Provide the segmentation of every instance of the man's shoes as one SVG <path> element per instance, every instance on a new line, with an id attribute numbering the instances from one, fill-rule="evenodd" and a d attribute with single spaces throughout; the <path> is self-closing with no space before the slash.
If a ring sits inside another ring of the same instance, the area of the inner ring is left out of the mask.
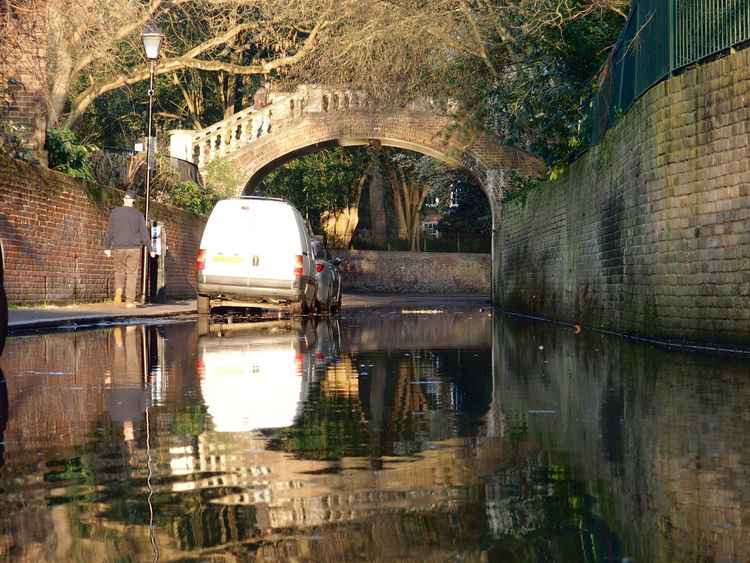
<path id="1" fill-rule="evenodd" d="M 125 305 L 126 308 L 131 309 L 137 308 L 137 304 L 134 302 L 127 302 Z"/>
<path id="2" fill-rule="evenodd" d="M 123 300 L 122 299 L 123 290 L 121 288 L 117 288 L 115 289 L 114 300 L 114 304 L 117 305 L 121 304 Z"/>

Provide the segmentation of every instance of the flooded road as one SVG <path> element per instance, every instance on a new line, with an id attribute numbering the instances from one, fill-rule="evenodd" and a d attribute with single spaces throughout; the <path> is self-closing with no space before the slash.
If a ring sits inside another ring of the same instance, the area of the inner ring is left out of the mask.
<path id="1" fill-rule="evenodd" d="M 372 310 L 333 321 L 214 325 L 183 321 L 11 338 L 0 362 L 4 376 L 0 385 L 0 561 L 286 561 L 721 562 L 750 560 L 750 360 L 665 350 L 612 337 L 490 314 L 477 308 L 442 312 Z"/>

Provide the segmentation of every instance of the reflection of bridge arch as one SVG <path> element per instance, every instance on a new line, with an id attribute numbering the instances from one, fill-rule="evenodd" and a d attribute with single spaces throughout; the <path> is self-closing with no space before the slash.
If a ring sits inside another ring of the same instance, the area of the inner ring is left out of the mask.
<path id="1" fill-rule="evenodd" d="M 464 168 L 476 178 L 489 199 L 494 224 L 498 223 L 499 206 L 509 173 L 516 172 L 523 176 L 535 176 L 541 174 L 544 165 L 539 159 L 519 149 L 502 144 L 499 139 L 485 134 L 467 134 L 458 127 L 456 117 L 428 103 L 414 103 L 398 108 L 386 107 L 358 92 L 325 90 L 319 87 L 301 86 L 295 92 L 274 94 L 272 105 L 259 109 L 249 108 L 201 131 L 172 131 L 171 156 L 193 161 L 203 170 L 211 161 L 222 158 L 235 165 L 242 179 L 237 193 L 250 193 L 267 172 L 296 157 L 336 144 L 343 146 L 362 146 L 376 140 L 385 146 L 407 149 L 433 157 L 452 166 Z M 499 230 L 494 228 L 493 249 L 499 240 Z M 497 266 L 499 257 L 493 252 L 493 266 Z"/>

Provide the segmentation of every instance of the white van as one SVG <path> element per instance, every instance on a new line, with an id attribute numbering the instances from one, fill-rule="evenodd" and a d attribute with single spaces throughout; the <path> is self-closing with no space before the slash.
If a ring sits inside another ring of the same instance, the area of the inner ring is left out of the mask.
<path id="1" fill-rule="evenodd" d="M 294 315 L 305 314 L 313 309 L 316 291 L 315 282 L 315 264 L 310 235 L 300 212 L 285 200 L 259 197 L 242 197 L 219 201 L 210 215 L 204 230 L 197 259 L 197 275 L 198 313 L 207 314 L 215 306 L 240 306 L 256 308 L 287 310 Z"/>

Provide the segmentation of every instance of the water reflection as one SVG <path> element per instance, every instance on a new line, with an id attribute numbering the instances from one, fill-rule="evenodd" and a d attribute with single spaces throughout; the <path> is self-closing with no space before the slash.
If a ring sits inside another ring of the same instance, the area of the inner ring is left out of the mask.
<path id="1" fill-rule="evenodd" d="M 4 453 L 5 447 L 4 434 L 7 426 L 8 418 L 8 400 L 7 387 L 4 375 L 1 368 L 0 370 L 0 467 L 4 466 Z"/>
<path id="2" fill-rule="evenodd" d="M 462 311 L 428 316 L 381 312 L 316 323 L 287 321 L 247 325 L 196 325 L 184 322 L 10 339 L 2 363 L 8 382 L 0 376 L 0 476 L 0 559 L 15 561 L 291 561 L 623 561 L 748 561 L 748 415 L 747 364 L 740 360 L 668 352 L 586 333 L 580 335 L 552 326 L 491 317 L 486 312 Z"/>
<path id="3" fill-rule="evenodd" d="M 280 321 L 241 325 L 218 326 L 217 330 L 200 337 L 198 344 L 198 366 L 202 397 L 213 423 L 213 429 L 218 432 L 245 432 L 258 429 L 287 427 L 293 424 L 302 396 L 303 386 L 309 382 L 310 344 L 302 330 L 300 321 Z"/>

